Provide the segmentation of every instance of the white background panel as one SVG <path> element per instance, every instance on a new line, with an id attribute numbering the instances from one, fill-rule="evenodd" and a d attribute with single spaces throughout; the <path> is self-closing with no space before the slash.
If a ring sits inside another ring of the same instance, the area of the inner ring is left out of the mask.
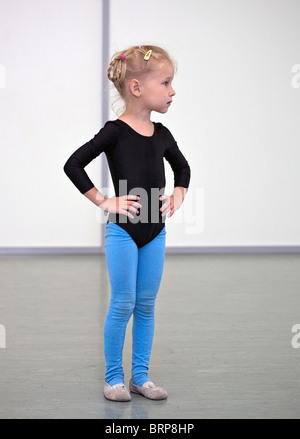
<path id="1" fill-rule="evenodd" d="M 168 223 L 168 246 L 300 245 L 299 171 L 300 153 L 299 141 L 300 75 L 299 43 L 300 39 L 300 3 L 296 0 L 253 0 L 187 0 L 183 2 L 151 0 L 110 0 L 110 53 L 133 45 L 148 43 L 163 45 L 176 59 L 179 67 L 173 84 L 177 94 L 167 115 L 153 114 L 153 120 L 160 121 L 170 129 L 191 166 L 192 176 L 190 191 L 182 209 Z M 101 229 L 95 207 L 82 197 L 63 173 L 63 165 L 73 151 L 94 136 L 102 125 L 101 103 L 106 90 L 101 90 L 103 69 L 108 67 L 101 65 L 102 53 L 101 0 L 44 0 L 12 0 L 0 3 L 0 194 L 1 204 L 0 227 L 0 247 L 84 247 L 101 245 Z M 101 187 L 101 161 L 97 160 L 86 168 L 95 185 Z M 167 193 L 172 190 L 173 176 L 166 163 L 168 182 Z"/>
<path id="2" fill-rule="evenodd" d="M 134 0 L 129 2 L 111 0 L 111 51 L 120 50 L 128 46 L 149 43 L 163 45 L 178 61 L 178 72 L 173 83 L 177 94 L 168 115 L 154 115 L 153 120 L 159 120 L 171 130 L 192 168 L 191 188 L 180 218 L 174 218 L 168 228 L 168 246 L 237 245 L 300 245 L 299 173 L 300 153 L 300 126 L 299 121 L 300 89 L 292 85 L 300 84 L 291 69 L 299 63 L 300 19 L 300 5 L 299 1 L 199 0 L 187 0 L 183 2 Z M 172 175 L 168 173 L 171 184 Z"/>
<path id="3" fill-rule="evenodd" d="M 0 247 L 29 247 L 100 246 L 100 227 L 96 220 L 95 208 L 84 199 L 63 173 L 63 165 L 73 151 L 94 136 L 99 130 L 101 122 L 101 3 L 97 0 L 56 0 L 50 1 L 28 0 L 0 1 L 0 63 L 5 69 L 5 87 L 0 88 L 0 139 L 1 149 L 0 172 L 0 194 L 1 204 L 0 227 Z M 100 163 L 96 162 L 89 166 L 89 173 L 96 184 L 100 181 Z"/>

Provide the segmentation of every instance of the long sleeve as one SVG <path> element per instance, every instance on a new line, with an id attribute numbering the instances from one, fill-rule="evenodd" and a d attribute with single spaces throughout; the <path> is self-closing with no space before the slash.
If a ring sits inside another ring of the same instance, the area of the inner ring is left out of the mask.
<path id="1" fill-rule="evenodd" d="M 118 133 L 119 131 L 118 126 L 111 122 L 107 122 L 100 132 L 94 136 L 94 138 L 76 150 L 69 158 L 64 166 L 64 171 L 79 191 L 83 194 L 94 187 L 94 185 L 87 174 L 84 168 L 93 160 L 103 152 L 106 152 L 113 148 L 118 142 Z"/>
<path id="2" fill-rule="evenodd" d="M 178 146 L 171 133 L 168 130 L 168 146 L 164 156 L 169 163 L 173 171 L 174 175 L 174 187 L 181 187 L 188 188 L 190 182 L 191 172 L 190 167 L 186 159 L 181 152 L 178 147 Z"/>

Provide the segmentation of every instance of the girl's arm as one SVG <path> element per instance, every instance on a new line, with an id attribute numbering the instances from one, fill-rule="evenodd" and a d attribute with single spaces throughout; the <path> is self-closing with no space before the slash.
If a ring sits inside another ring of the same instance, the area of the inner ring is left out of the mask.
<path id="1" fill-rule="evenodd" d="M 94 185 L 85 171 L 85 167 L 103 152 L 106 152 L 114 148 L 118 141 L 119 128 L 112 122 L 107 122 L 105 125 L 94 138 L 76 150 L 68 159 L 64 166 L 64 170 L 66 174 L 81 193 L 84 194 L 93 189 L 93 192 L 90 194 L 93 202 L 101 201 L 104 197 L 100 192 L 94 189 Z M 96 199 L 98 195 L 99 199 Z M 98 205 L 100 203 L 94 203 Z"/>
<path id="2" fill-rule="evenodd" d="M 93 185 L 84 168 L 93 160 L 103 152 L 113 148 L 118 143 L 118 135 L 119 129 L 117 125 L 112 122 L 108 122 L 93 139 L 76 150 L 67 161 L 64 166 L 64 170 L 66 174 L 81 193 L 97 206 L 101 207 L 105 211 L 111 213 L 117 213 L 125 215 L 132 219 L 134 218 L 129 211 L 137 214 L 137 208 L 141 208 L 140 204 L 136 202 L 140 198 L 132 195 L 127 196 L 107 198 Z"/>
<path id="3" fill-rule="evenodd" d="M 186 159 L 183 155 L 179 149 L 177 144 L 170 132 L 167 129 L 167 143 L 168 147 L 165 153 L 165 158 L 170 164 L 174 174 L 174 190 L 172 196 L 162 195 L 159 199 L 164 202 L 160 210 L 163 217 L 168 214 L 168 218 L 172 217 L 176 210 L 178 210 L 182 204 L 186 196 L 190 181 L 190 177 L 191 173 L 190 167 Z"/>
<path id="4" fill-rule="evenodd" d="M 94 203 L 96 206 L 101 207 L 102 205 L 107 199 L 96 187 L 94 187 L 88 191 L 84 193 L 85 197 L 89 199 L 92 203 Z"/>
<path id="5" fill-rule="evenodd" d="M 189 186 L 191 172 L 190 167 L 186 159 L 180 151 L 176 142 L 169 130 L 165 129 L 166 135 L 166 143 L 167 147 L 164 156 L 171 166 L 174 174 L 174 190 L 171 196 L 162 195 L 159 199 L 164 202 L 161 208 L 162 216 L 168 215 L 168 217 L 172 217 L 176 210 L 180 207 L 184 200 Z"/>

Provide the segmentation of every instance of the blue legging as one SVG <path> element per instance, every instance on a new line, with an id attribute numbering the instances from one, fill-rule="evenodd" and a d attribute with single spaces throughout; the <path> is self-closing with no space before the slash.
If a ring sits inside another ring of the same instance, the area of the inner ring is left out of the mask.
<path id="1" fill-rule="evenodd" d="M 133 313 L 132 340 L 132 382 L 136 385 L 141 386 L 149 380 L 148 371 L 154 333 L 154 324 L 155 302 L 161 279 L 163 270 L 165 250 L 165 227 L 157 237 L 139 249 L 128 233 L 119 226 L 113 223 L 109 223 L 106 227 L 105 244 L 106 258 L 111 287 L 111 295 L 110 304 L 104 326 L 104 349 L 106 365 L 105 379 L 108 384 L 113 385 L 124 382 L 124 376 L 122 364 L 123 349 L 127 324 Z"/>

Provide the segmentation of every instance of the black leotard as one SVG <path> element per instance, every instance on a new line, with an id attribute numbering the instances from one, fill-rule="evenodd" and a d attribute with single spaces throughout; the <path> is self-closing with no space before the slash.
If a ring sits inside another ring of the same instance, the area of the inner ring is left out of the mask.
<path id="1" fill-rule="evenodd" d="M 64 166 L 64 171 L 82 194 L 95 187 L 84 169 L 89 163 L 103 152 L 106 154 L 114 186 L 116 197 L 129 194 L 141 196 L 139 202 L 142 206 L 140 214 L 131 220 L 126 216 L 109 214 L 108 221 L 116 223 L 128 233 L 139 247 L 148 243 L 160 233 L 164 226 L 164 221 L 159 210 L 162 203 L 157 200 L 163 194 L 166 182 L 163 157 L 169 162 L 174 173 L 174 187 L 180 186 L 188 189 L 190 178 L 190 166 L 180 151 L 170 131 L 160 123 L 154 123 L 154 135 L 147 137 L 138 133 L 126 123 L 118 119 L 107 123 L 94 138 L 74 152 Z"/>

